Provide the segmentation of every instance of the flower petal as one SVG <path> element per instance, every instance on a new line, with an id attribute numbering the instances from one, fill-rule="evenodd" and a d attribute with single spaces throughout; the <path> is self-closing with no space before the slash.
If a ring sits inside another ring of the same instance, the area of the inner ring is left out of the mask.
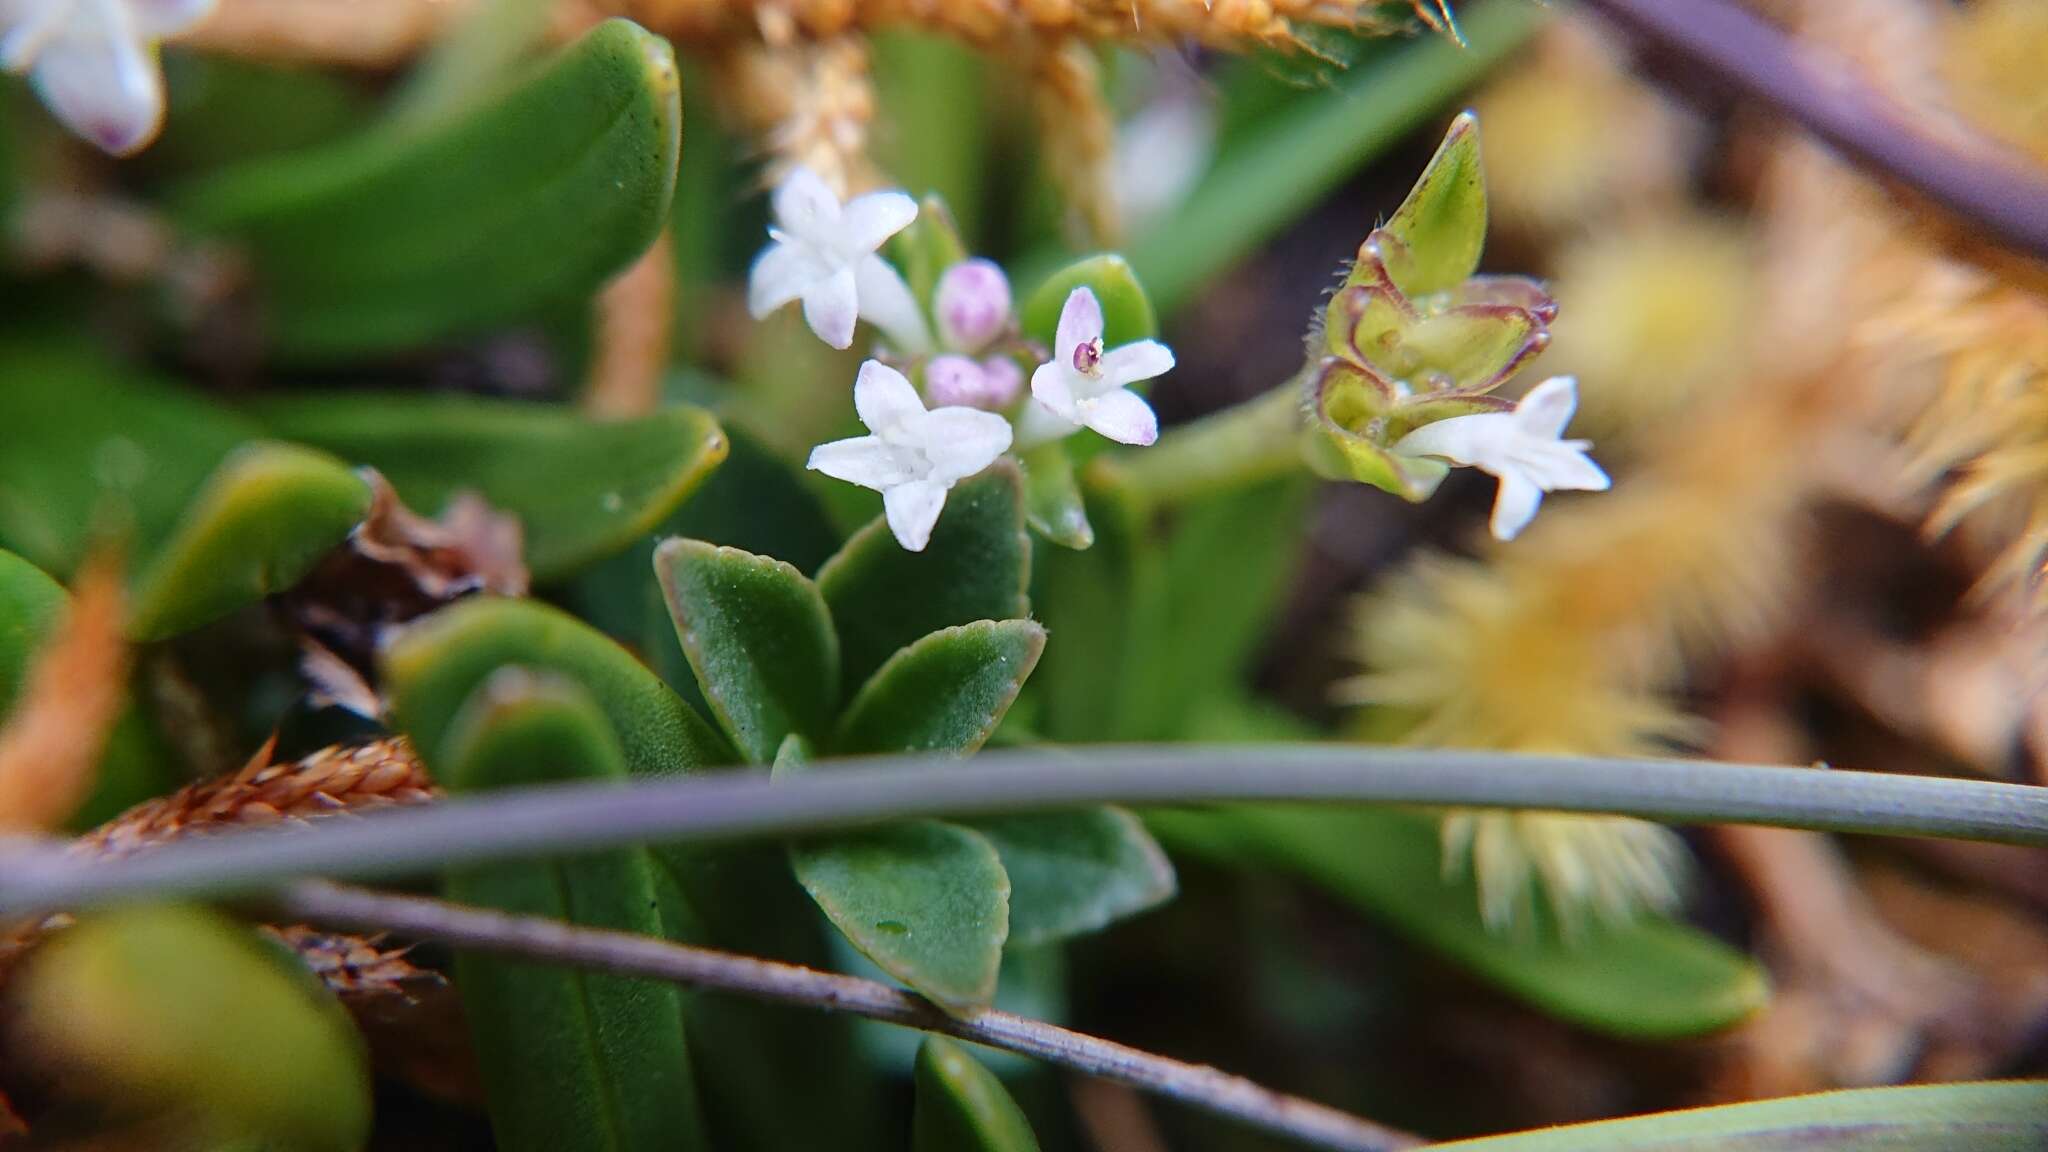
<path id="1" fill-rule="evenodd" d="M 119 0 L 76 0 L 64 30 L 36 56 L 31 80 L 45 104 L 68 129 L 114 155 L 129 155 L 154 139 L 164 113 L 164 94 L 155 59 L 139 37 Z"/>
<path id="2" fill-rule="evenodd" d="M 1053 412 L 1043 404 L 1033 399 L 1025 402 L 1018 414 L 1014 444 L 1021 450 L 1066 438 L 1080 432 L 1080 425 Z"/>
<path id="3" fill-rule="evenodd" d="M 1104 317 L 1098 300 L 1092 290 L 1086 287 L 1080 287 L 1073 290 L 1064 303 L 1057 327 L 1054 351 L 1055 361 L 1063 365 L 1072 365 L 1074 349 L 1079 345 L 1102 337 L 1104 329 Z"/>
<path id="4" fill-rule="evenodd" d="M 70 8 L 70 0 L 0 0 L 0 58 L 0 66 L 9 71 L 23 71 L 30 67 L 45 46 L 62 33 Z"/>
<path id="5" fill-rule="evenodd" d="M 748 285 L 748 305 L 750 313 L 758 319 L 803 295 L 811 285 L 829 276 L 832 270 L 804 245 L 775 242 L 763 250 L 750 270 Z"/>
<path id="6" fill-rule="evenodd" d="M 967 407 L 950 407 L 933 410 L 924 422 L 925 454 L 932 464 L 931 479 L 942 484 L 949 484 L 982 471 L 1008 450 L 1014 438 L 1008 421 L 999 415 Z"/>
<path id="7" fill-rule="evenodd" d="M 948 489 L 945 485 L 929 481 L 916 481 L 895 486 L 883 492 L 885 516 L 893 534 L 906 550 L 919 553 L 924 550 L 943 507 Z"/>
<path id="8" fill-rule="evenodd" d="M 880 491 L 914 479 L 904 460 L 904 453 L 890 446 L 877 436 L 861 436 L 819 445 L 811 451 L 806 467 L 834 478 Z"/>
<path id="9" fill-rule="evenodd" d="M 807 286 L 802 293 L 803 310 L 806 321 L 819 338 L 834 348 L 843 349 L 850 347 L 858 316 L 858 298 L 854 271 L 850 268 L 843 268 Z"/>
<path id="10" fill-rule="evenodd" d="M 1611 486 L 1611 480 L 1598 464 L 1585 454 L 1586 441 L 1562 441 L 1551 450 L 1532 455 L 1523 465 L 1531 478 L 1547 491 L 1572 490 L 1605 491 Z"/>
<path id="11" fill-rule="evenodd" d="M 195 26 L 209 15 L 216 5 L 217 0 L 125 0 L 138 30 L 146 38 L 157 39 L 177 35 Z"/>
<path id="12" fill-rule="evenodd" d="M 1158 425 L 1156 416 L 1145 400 L 1127 389 L 1120 388 L 1105 393 L 1084 405 L 1083 411 L 1086 425 L 1109 439 L 1128 445 L 1146 446 L 1155 442 L 1158 435 Z"/>
<path id="13" fill-rule="evenodd" d="M 1491 532 L 1498 539 L 1505 541 L 1513 540 L 1533 519 L 1541 502 L 1543 491 L 1530 479 L 1511 469 L 1499 473 L 1499 485 L 1490 521 Z"/>
<path id="14" fill-rule="evenodd" d="M 1175 359 L 1168 346 L 1154 340 L 1145 340 L 1119 347 L 1106 353 L 1101 364 L 1104 387 L 1122 388 L 1132 383 L 1160 376 L 1174 367 Z"/>
<path id="15" fill-rule="evenodd" d="M 1073 373 L 1056 361 L 1040 365 L 1034 372 L 1031 381 L 1032 396 L 1051 414 L 1077 427 L 1082 423 L 1074 387 Z"/>
<path id="16" fill-rule="evenodd" d="M 1393 452 L 1409 455 L 1441 457 L 1462 465 L 1469 465 L 1490 462 L 1489 448 L 1498 441 L 1503 425 L 1513 421 L 1509 413 L 1483 413 L 1448 418 L 1431 422 L 1411 431 L 1393 445 Z"/>
<path id="17" fill-rule="evenodd" d="M 859 369 L 854 390 L 855 407 L 862 422 L 874 432 L 885 437 L 905 431 L 926 415 L 926 409 L 916 390 L 902 373 L 873 359 L 864 362 Z"/>
<path id="18" fill-rule="evenodd" d="M 839 243 L 849 252 L 872 253 L 878 250 L 884 242 L 914 221 L 918 213 L 917 202 L 903 192 L 885 191 L 859 196 L 846 204 L 840 223 Z"/>
<path id="19" fill-rule="evenodd" d="M 841 239 L 840 231 L 842 212 L 839 199 L 818 175 L 807 167 L 798 166 L 792 169 L 772 194 L 771 205 L 777 225 L 785 231 L 813 243 L 837 245 Z"/>
<path id="20" fill-rule="evenodd" d="M 914 356 L 930 351 L 931 340 L 922 311 L 905 282 L 895 269 L 878 256 L 869 254 L 854 266 L 858 296 L 858 313 L 884 332 L 898 351 Z"/>
<path id="21" fill-rule="evenodd" d="M 1516 404 L 1513 415 L 1524 436 L 1553 440 L 1559 438 L 1575 412 L 1577 400 L 1575 377 L 1561 376 L 1551 378 L 1534 387 Z"/>

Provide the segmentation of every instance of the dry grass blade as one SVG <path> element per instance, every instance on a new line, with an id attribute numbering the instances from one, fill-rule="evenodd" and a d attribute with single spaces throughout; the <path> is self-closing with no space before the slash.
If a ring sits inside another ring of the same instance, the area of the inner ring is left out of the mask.
<path id="1" fill-rule="evenodd" d="M 85 564 L 78 577 L 71 608 L 60 630 L 36 657 L 17 706 L 0 729 L 0 832 L 32 832 L 56 826 L 69 816 L 91 792 L 102 749 L 123 705 L 129 658 L 120 632 L 125 603 L 117 563 L 103 555 Z"/>

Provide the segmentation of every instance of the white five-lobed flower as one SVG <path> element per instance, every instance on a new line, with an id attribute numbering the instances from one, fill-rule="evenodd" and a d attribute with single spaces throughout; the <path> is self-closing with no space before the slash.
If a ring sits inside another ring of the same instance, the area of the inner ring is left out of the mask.
<path id="1" fill-rule="evenodd" d="M 129 155 L 149 143 L 156 135 L 163 119 L 166 98 L 156 56 L 156 41 L 192 27 L 210 13 L 216 0 L 0 0 L 0 66 L 11 72 L 28 74 L 42 101 L 68 130 L 115 155 Z"/>
<path id="2" fill-rule="evenodd" d="M 855 410 L 872 434 L 820 445 L 812 451 L 806 466 L 830 476 L 882 492 L 887 523 L 902 547 L 914 552 L 925 549 L 952 485 L 987 468 L 1010 447 L 1013 431 L 1003 416 L 969 407 L 941 407 L 928 411 L 912 384 L 899 372 L 873 359 L 861 365 L 854 390 Z"/>
<path id="3" fill-rule="evenodd" d="M 930 339 L 921 310 L 899 273 L 877 254 L 882 244 L 917 218 L 917 202 L 899 191 L 866 193 L 844 204 L 812 170 L 798 166 L 775 190 L 770 201 L 775 223 L 768 229 L 773 242 L 756 259 L 749 276 L 749 309 L 757 319 L 797 299 L 812 330 L 829 345 L 843 350 L 851 345 L 857 320 L 864 318 L 877 326 L 905 353 L 918 354 L 928 350 Z"/>
<path id="4" fill-rule="evenodd" d="M 1164 344 L 1149 339 L 1111 349 L 1104 349 L 1104 316 L 1099 302 L 1091 288 L 1075 288 L 1065 301 L 1057 327 L 1052 359 L 1034 370 L 1030 388 L 1038 406 L 1059 420 L 1050 423 L 1032 409 L 1026 413 L 1032 439 L 1053 438 L 1085 426 L 1112 440 L 1129 445 L 1151 445 L 1158 437 L 1158 422 L 1152 408 L 1128 385 L 1161 375 L 1175 366 L 1173 354 Z"/>
<path id="5" fill-rule="evenodd" d="M 1531 389 L 1510 412 L 1465 415 L 1432 422 L 1410 432 L 1393 446 L 1395 452 L 1418 456 L 1431 456 L 1478 468 L 1498 478 L 1499 485 L 1490 524 L 1494 537 L 1511 541 L 1534 518 L 1544 493 L 1557 490 L 1607 490 L 1611 479 L 1586 453 L 1591 441 L 1560 439 L 1576 408 L 1576 381 L 1570 377 L 1554 377 Z"/>

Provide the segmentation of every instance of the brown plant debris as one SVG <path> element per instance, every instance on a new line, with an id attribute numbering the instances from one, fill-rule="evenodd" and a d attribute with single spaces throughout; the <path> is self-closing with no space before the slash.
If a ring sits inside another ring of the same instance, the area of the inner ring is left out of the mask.
<path id="1" fill-rule="evenodd" d="M 870 70 L 870 55 L 865 39 L 851 34 L 814 43 L 795 39 L 791 30 L 764 14 L 763 44 L 742 44 L 716 57 L 720 93 L 726 108 L 762 141 L 768 158 L 762 176 L 769 185 L 777 184 L 795 167 L 808 167 L 843 197 L 869 189 L 880 181 L 866 150 L 878 103 Z"/>
<path id="2" fill-rule="evenodd" d="M 1111 182 L 1116 140 L 1115 120 L 1106 103 L 1098 62 L 1086 42 L 1071 38 L 1046 44 L 1033 57 L 1031 73 L 1034 109 L 1044 155 L 1054 180 L 1072 214 L 1082 247 L 1114 246 L 1123 231 Z"/>
<path id="3" fill-rule="evenodd" d="M 34 660 L 17 706 L 0 729 L 0 831 L 33 831 L 57 826 L 90 794 L 105 741 L 124 704 L 129 657 L 120 633 L 125 604 L 118 564 L 103 555 L 88 561 L 78 574 L 70 610 L 60 629 Z"/>
<path id="4" fill-rule="evenodd" d="M 671 327 L 675 313 L 676 279 L 671 232 L 665 228 L 653 246 L 603 290 L 598 302 L 597 350 L 583 397 L 585 410 L 602 418 L 624 418 L 651 414 L 660 404 L 662 382 L 670 359 Z"/>
<path id="5" fill-rule="evenodd" d="M 363 469 L 373 493 L 370 510 L 354 532 L 284 599 L 287 613 L 305 634 L 307 654 L 302 667 L 320 699 L 375 717 L 381 710 L 371 680 L 376 652 L 390 629 L 476 592 L 522 597 L 530 581 L 522 557 L 523 529 L 514 516 L 496 511 L 473 491 L 454 494 L 438 518 L 426 518 L 407 508 L 387 481 L 372 469 Z"/>

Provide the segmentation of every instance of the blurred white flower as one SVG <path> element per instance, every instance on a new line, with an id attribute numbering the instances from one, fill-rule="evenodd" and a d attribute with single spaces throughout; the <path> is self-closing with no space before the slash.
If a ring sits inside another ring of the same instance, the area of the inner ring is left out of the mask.
<path id="1" fill-rule="evenodd" d="M 916 219 L 917 202 L 899 191 L 868 193 L 843 204 L 822 179 L 806 167 L 793 170 L 772 195 L 772 242 L 755 261 L 749 276 L 749 309 L 756 319 L 799 299 L 807 323 L 820 338 L 837 349 L 850 347 L 857 319 L 867 319 L 886 334 L 901 352 L 915 355 L 927 351 L 931 340 L 921 311 L 900 274 L 877 254 L 882 244 Z"/>
<path id="2" fill-rule="evenodd" d="M 1084 426 L 1120 443 L 1143 446 L 1154 442 L 1158 434 L 1157 418 L 1145 400 L 1127 386 L 1160 375 L 1174 367 L 1173 352 L 1156 340 L 1143 340 L 1106 351 L 1103 340 L 1104 316 L 1093 290 L 1083 287 L 1074 289 L 1066 300 L 1058 323 L 1052 359 L 1035 370 L 1031 382 L 1032 395 L 1043 409 L 1059 420 L 1053 423 L 1027 412 L 1027 425 L 1036 435 L 1050 423 L 1064 425 L 1054 430 L 1062 435 Z"/>
<path id="3" fill-rule="evenodd" d="M 1146 106 L 1118 129 L 1111 184 L 1124 225 L 1134 233 L 1141 232 L 1184 202 L 1206 172 L 1215 154 L 1216 116 L 1209 99 L 1200 90 L 1170 92 Z"/>
<path id="4" fill-rule="evenodd" d="M 156 41 L 191 28 L 210 13 L 216 0 L 0 0 L 0 68 L 28 75 L 43 103 L 68 130 L 114 155 L 130 155 L 154 140 L 164 116 L 165 96 L 156 54 Z"/>
<path id="5" fill-rule="evenodd" d="M 1572 377 L 1554 377 L 1531 389 L 1510 412 L 1465 415 L 1432 422 L 1410 432 L 1393 446 L 1394 451 L 1410 455 L 1439 457 L 1460 465 L 1474 466 L 1500 479 L 1490 526 L 1495 538 L 1511 541 L 1533 518 L 1545 492 L 1564 489 L 1600 491 L 1610 487 L 1610 478 L 1586 454 L 1590 441 L 1560 439 L 1577 406 L 1576 383 Z"/>
<path id="6" fill-rule="evenodd" d="M 987 468 L 1011 446 L 1012 430 L 1000 415 L 965 407 L 942 407 L 927 411 L 916 390 L 902 374 L 872 359 L 862 365 L 854 388 L 857 413 L 873 434 L 824 444 L 812 450 L 807 466 L 824 474 L 882 492 L 888 526 L 904 548 L 914 552 L 924 550 L 952 485 Z"/>

